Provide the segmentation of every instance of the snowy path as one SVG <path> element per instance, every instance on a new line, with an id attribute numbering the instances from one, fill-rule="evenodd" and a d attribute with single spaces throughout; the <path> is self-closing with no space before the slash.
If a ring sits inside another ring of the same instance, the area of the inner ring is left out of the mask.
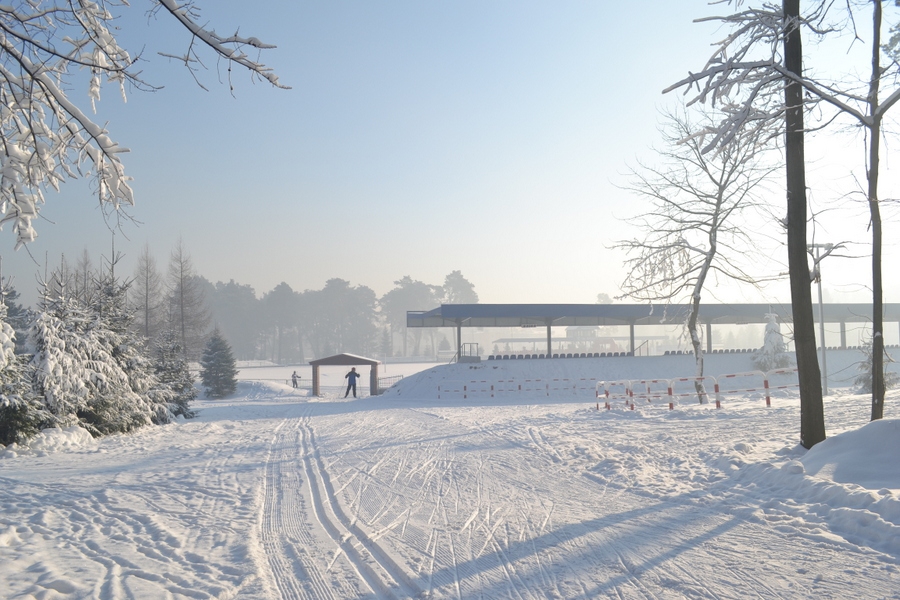
<path id="1" fill-rule="evenodd" d="M 502 598 L 680 597 L 741 598 L 751 593 L 760 597 L 838 597 L 863 573 L 882 594 L 896 593 L 895 556 L 836 542 L 806 519 L 796 520 L 775 500 L 762 504 L 754 484 L 745 489 L 736 475 L 745 464 L 746 443 L 736 450 L 725 441 L 744 434 L 745 418 L 728 419 L 707 410 L 697 418 L 685 420 L 674 413 L 658 411 L 650 419 L 559 405 L 552 408 L 568 415 L 547 414 L 548 406 L 432 409 L 413 408 L 378 411 L 378 428 L 356 415 L 322 417 L 322 446 L 329 449 L 328 467 L 342 502 L 356 517 L 362 529 L 398 554 L 413 572 L 413 583 L 435 598 L 485 597 Z M 761 438 L 756 443 L 783 442 Z"/>
<path id="2" fill-rule="evenodd" d="M 708 407 L 599 411 L 581 401 L 515 405 L 377 398 L 351 402 L 335 398 L 312 401 L 257 383 L 234 401 L 201 403 L 199 420 L 71 445 L 65 452 L 29 453 L 0 461 L 0 591 L 3 598 L 448 598 L 801 598 L 900 597 L 900 489 L 869 490 L 804 474 L 795 440 L 799 421 L 795 400 L 779 400 L 768 410 L 759 399 L 732 400 L 721 411 Z M 865 424 L 865 398 L 831 397 L 825 407 L 831 433 Z M 887 404 L 889 417 L 900 413 L 895 396 Z"/>

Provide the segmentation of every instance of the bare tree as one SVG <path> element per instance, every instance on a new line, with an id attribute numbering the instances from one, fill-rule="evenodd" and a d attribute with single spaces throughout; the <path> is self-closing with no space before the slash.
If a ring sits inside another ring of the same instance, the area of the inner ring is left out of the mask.
<path id="1" fill-rule="evenodd" d="M 742 263 L 749 250 L 758 247 L 757 237 L 763 234 L 748 227 L 750 212 L 755 211 L 773 221 L 759 197 L 759 188 L 776 169 L 762 160 L 764 148 L 757 131 L 745 130 L 714 152 L 703 153 L 704 137 L 697 132 L 708 130 L 713 118 L 705 116 L 703 125 L 694 126 L 685 115 L 669 114 L 664 134 L 666 147 L 659 152 L 662 163 L 660 167 L 644 167 L 633 172 L 634 180 L 629 189 L 650 201 L 650 208 L 636 219 L 644 237 L 616 242 L 615 247 L 624 249 L 630 257 L 626 262 L 627 275 L 621 288 L 626 296 L 639 300 L 666 304 L 686 298 L 690 306 L 685 325 L 694 352 L 697 377 L 704 375 L 704 357 L 701 330 L 698 320 L 702 293 L 709 277 L 721 277 L 756 286 L 761 276 L 748 273 Z M 700 379 L 695 383 L 700 403 L 706 402 L 707 394 Z"/>
<path id="2" fill-rule="evenodd" d="M 76 262 L 73 278 L 73 286 L 74 296 L 85 305 L 90 304 L 93 287 L 94 273 L 94 267 L 88 249 L 84 248 L 81 255 Z"/>
<path id="3" fill-rule="evenodd" d="M 124 98 L 126 83 L 137 89 L 152 89 L 151 85 L 141 79 L 136 57 L 119 44 L 117 19 L 125 10 L 134 10 L 127 0 L 107 0 L 100 2 L 57 0 L 11 0 L 0 6 L 0 106 L 0 185 L 0 225 L 11 222 L 18 247 L 34 240 L 37 234 L 32 224 L 45 200 L 44 189 L 57 188 L 68 179 L 82 175 L 91 177 L 102 208 L 115 210 L 133 203 L 133 193 L 119 155 L 127 151 L 110 138 L 106 129 L 85 113 L 69 92 L 78 71 L 90 73 L 85 96 L 95 112 L 103 80 L 118 86 Z M 274 73 L 247 53 L 272 48 L 253 37 L 221 36 L 204 24 L 194 0 L 148 0 L 151 14 L 167 14 L 190 34 L 188 49 L 182 54 L 163 54 L 180 60 L 195 76 L 205 50 L 226 64 L 229 80 L 234 65 L 278 87 L 282 87 Z"/>
<path id="4" fill-rule="evenodd" d="M 801 410 L 801 444 L 808 448 L 825 438 L 822 390 L 816 348 L 806 238 L 807 205 L 805 179 L 803 110 L 804 98 L 797 79 L 802 79 L 802 61 L 801 28 L 806 27 L 817 34 L 822 33 L 822 8 L 803 20 L 799 11 L 799 0 L 783 0 L 782 6 L 766 3 L 725 16 L 702 19 L 720 22 L 732 28 L 726 37 L 717 43 L 713 54 L 703 69 L 676 83 L 665 91 L 684 87 L 695 91 L 687 104 L 711 102 L 721 107 L 724 117 L 704 148 L 709 150 L 731 141 L 744 130 L 767 130 L 775 123 L 784 123 L 787 206 L 786 227 L 794 335 L 800 382 Z M 728 0 L 739 9 L 745 4 L 742 0 Z"/>
<path id="5" fill-rule="evenodd" d="M 730 108 L 729 117 L 723 121 L 714 144 L 731 136 L 737 129 L 786 116 L 786 156 L 788 171 L 788 241 L 793 303 L 794 294 L 800 294 L 803 306 L 794 306 L 795 335 L 801 381 L 801 408 L 814 399 L 819 363 L 811 361 L 815 348 L 811 303 L 806 301 L 808 287 L 803 284 L 808 267 L 805 247 L 807 239 L 800 237 L 801 221 L 805 230 L 805 177 L 801 176 L 803 156 L 802 142 L 803 124 L 802 107 L 813 103 L 831 111 L 821 121 L 827 125 L 841 116 L 849 118 L 865 132 L 866 196 L 872 233 L 873 353 L 872 420 L 882 418 L 884 398 L 883 365 L 884 347 L 883 326 L 882 228 L 878 190 L 880 151 L 884 116 L 900 99 L 900 32 L 895 24 L 889 42 L 882 44 L 884 4 L 882 0 L 848 0 L 842 3 L 820 0 L 812 3 L 804 16 L 800 13 L 799 0 L 783 0 L 782 8 L 765 2 L 760 8 L 747 8 L 729 16 L 711 18 L 732 26 L 732 31 L 718 46 L 715 53 L 701 72 L 693 74 L 670 88 L 685 87 L 698 90 L 692 101 L 718 101 Z M 857 30 L 857 14 L 867 6 L 871 8 L 871 39 L 867 47 L 870 64 L 868 79 L 861 81 L 854 74 L 861 69 L 828 78 L 810 76 L 802 71 L 801 30 L 819 38 L 834 33 L 851 32 L 853 43 L 861 43 L 866 35 Z M 824 420 L 802 408 L 801 413 L 815 419 L 806 428 L 801 417 L 801 436 L 806 447 L 824 439 Z M 780 107 L 773 101 L 782 85 L 785 100 Z M 761 49 L 764 55 L 757 59 L 750 58 L 751 52 Z M 890 87 L 884 100 L 880 101 L 880 93 L 886 86 Z M 742 0 L 729 0 L 730 4 L 742 7 Z M 778 54 L 779 42 L 783 40 L 783 55 Z M 888 59 L 886 66 L 881 62 L 885 53 Z"/>
<path id="6" fill-rule="evenodd" d="M 164 301 L 162 277 L 158 270 L 154 257 L 151 255 L 149 245 L 146 244 L 139 255 L 132 285 L 129 291 L 131 303 L 136 312 L 135 322 L 139 327 L 142 334 L 148 343 L 155 338 L 161 331 L 164 320 Z"/>
<path id="7" fill-rule="evenodd" d="M 201 352 L 210 323 L 209 313 L 199 277 L 195 273 L 191 259 L 180 238 L 170 256 L 167 278 L 167 284 L 169 311 L 169 326 L 179 334 L 185 356 L 191 359 L 197 358 Z"/>

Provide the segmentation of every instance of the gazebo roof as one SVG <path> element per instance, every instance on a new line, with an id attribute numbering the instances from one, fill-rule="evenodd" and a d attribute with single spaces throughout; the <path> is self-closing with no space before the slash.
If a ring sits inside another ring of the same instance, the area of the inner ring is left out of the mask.
<path id="1" fill-rule="evenodd" d="M 377 360 L 347 353 L 344 353 L 332 356 L 309 361 L 309 364 L 315 366 L 346 366 L 365 365 L 374 366 L 381 363 Z"/>

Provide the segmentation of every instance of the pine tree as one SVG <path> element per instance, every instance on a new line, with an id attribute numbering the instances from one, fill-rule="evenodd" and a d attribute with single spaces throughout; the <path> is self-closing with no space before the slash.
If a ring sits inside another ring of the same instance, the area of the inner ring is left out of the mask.
<path id="1" fill-rule="evenodd" d="M 165 317 L 165 298 L 163 292 L 163 281 L 153 257 L 150 253 L 149 245 L 145 245 L 139 256 L 134 275 L 133 284 L 129 290 L 129 299 L 136 312 L 135 326 L 148 341 L 156 338 L 162 328 Z"/>
<path id="2" fill-rule="evenodd" d="M 765 328 L 764 343 L 763 347 L 756 351 L 752 360 L 757 369 L 763 371 L 767 371 L 778 368 L 784 368 L 790 366 L 791 362 L 789 354 L 787 354 L 786 349 L 777 319 L 777 315 L 773 314 L 766 314 L 768 321 Z"/>
<path id="3" fill-rule="evenodd" d="M 87 355 L 85 345 L 89 319 L 84 310 L 70 298 L 50 296 L 45 289 L 45 295 L 40 304 L 37 316 L 28 332 L 29 344 L 32 356 L 30 363 L 33 389 L 42 399 L 44 405 L 60 426 L 69 426 L 78 424 L 77 413 L 86 407 L 91 395 L 86 379 L 92 379 L 86 371 Z"/>
<path id="4" fill-rule="evenodd" d="M 15 354 L 16 336 L 14 329 L 6 322 L 7 310 L 2 289 L 0 289 L 0 445 L 7 445 L 16 442 L 21 442 L 37 433 L 44 426 L 52 423 L 52 416 L 46 411 L 31 389 L 28 369 L 24 357 Z"/>
<path id="5" fill-rule="evenodd" d="M 5 321 L 11 326 L 15 333 L 16 349 L 16 354 L 22 354 L 26 352 L 27 333 L 31 323 L 35 317 L 35 313 L 30 309 L 17 302 L 20 295 L 12 286 L 9 281 L 0 276 L 0 288 L 6 308 L 6 314 Z"/>
<path id="6" fill-rule="evenodd" d="M 174 415 L 192 419 L 196 414 L 189 406 L 190 402 L 196 399 L 197 391 L 194 385 L 194 379 L 190 372 L 181 346 L 179 334 L 173 330 L 169 329 L 163 331 L 155 343 L 154 352 L 154 365 L 156 376 L 159 382 L 161 393 L 165 394 L 169 410 Z"/>
<path id="7" fill-rule="evenodd" d="M 167 279 L 169 314 L 169 326 L 179 332 L 183 350 L 188 360 L 196 360 L 208 330 L 210 319 L 205 296 L 200 280 L 194 272 L 193 264 L 180 238 L 170 257 Z"/>
<path id="8" fill-rule="evenodd" d="M 864 355 L 864 359 L 857 363 L 859 374 L 853 382 L 859 387 L 859 393 L 871 393 L 873 385 L 873 370 L 874 366 L 873 355 L 873 344 L 871 339 L 860 348 Z M 900 377 L 897 373 L 887 370 L 887 365 L 894 361 L 885 353 L 886 359 L 882 363 L 885 391 L 894 387 L 900 382 Z"/>
<path id="9" fill-rule="evenodd" d="M 233 393 L 236 389 L 237 382 L 236 378 L 237 372 L 233 355 L 229 345 L 216 327 L 207 343 L 201 361 L 201 368 L 200 375 L 207 397 L 216 398 L 222 398 Z"/>
<path id="10" fill-rule="evenodd" d="M 125 426 L 127 430 L 145 423 L 147 418 L 156 425 L 171 421 L 167 397 L 158 395 L 160 389 L 152 362 L 146 353 L 144 341 L 133 329 L 136 311 L 128 303 L 129 283 L 117 280 L 112 264 L 108 272 L 95 281 L 89 309 L 93 317 L 92 332 L 114 360 L 115 366 L 124 376 L 122 389 L 114 390 L 105 385 L 95 401 L 102 396 L 113 396 L 108 400 L 113 404 L 121 404 L 119 410 L 134 424 Z"/>
<path id="11" fill-rule="evenodd" d="M 127 285 L 116 281 L 111 268 L 110 274 L 94 282 L 95 289 L 90 305 L 86 306 L 66 295 L 66 287 L 45 289 L 38 316 L 28 334 L 33 353 L 31 361 L 32 389 L 41 397 L 45 407 L 62 426 L 80 424 L 96 436 L 117 432 L 127 432 L 147 424 L 168 422 L 170 418 L 166 399 L 153 392 L 158 386 L 149 361 L 143 353 L 141 341 L 129 329 L 134 316 L 125 303 Z"/>

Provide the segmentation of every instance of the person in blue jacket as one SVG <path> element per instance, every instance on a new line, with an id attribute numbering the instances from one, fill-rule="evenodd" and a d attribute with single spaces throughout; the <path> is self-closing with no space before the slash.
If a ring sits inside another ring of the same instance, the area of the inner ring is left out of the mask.
<path id="1" fill-rule="evenodd" d="M 348 379 L 348 384 L 346 392 L 344 398 L 347 398 L 352 389 L 353 397 L 355 398 L 357 397 L 356 392 L 356 382 L 360 375 L 356 371 L 355 367 L 352 367 L 350 372 L 345 375 L 345 378 Z"/>

